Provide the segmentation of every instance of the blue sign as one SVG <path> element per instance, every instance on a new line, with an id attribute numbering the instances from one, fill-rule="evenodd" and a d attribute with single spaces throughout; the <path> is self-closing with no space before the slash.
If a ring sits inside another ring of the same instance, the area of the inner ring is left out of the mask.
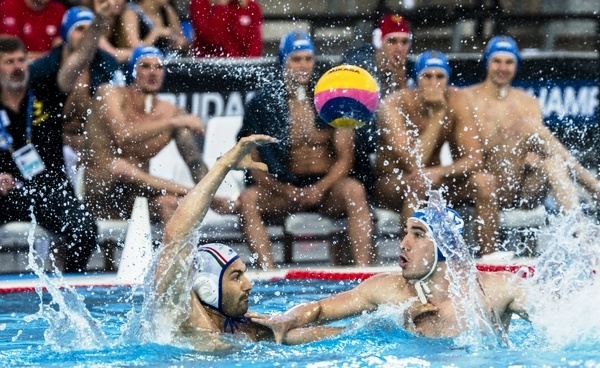
<path id="1" fill-rule="evenodd" d="M 546 125 L 553 127 L 564 125 L 575 127 L 585 125 L 598 124 L 599 108 L 598 92 L 599 92 L 598 82 L 593 80 L 550 80 L 546 83 L 523 81 L 518 82 L 514 85 L 524 89 L 529 93 L 538 99 L 544 118 Z"/>

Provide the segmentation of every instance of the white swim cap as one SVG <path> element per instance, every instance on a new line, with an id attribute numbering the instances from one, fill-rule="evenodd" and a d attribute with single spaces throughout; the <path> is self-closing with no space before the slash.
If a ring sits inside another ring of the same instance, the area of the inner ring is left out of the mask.
<path id="1" fill-rule="evenodd" d="M 201 246 L 195 256 L 193 265 L 194 269 L 193 283 L 192 287 L 202 303 L 216 310 L 225 315 L 222 308 L 222 279 L 225 271 L 229 265 L 239 258 L 238 254 L 231 248 L 222 244 L 215 243 Z"/>

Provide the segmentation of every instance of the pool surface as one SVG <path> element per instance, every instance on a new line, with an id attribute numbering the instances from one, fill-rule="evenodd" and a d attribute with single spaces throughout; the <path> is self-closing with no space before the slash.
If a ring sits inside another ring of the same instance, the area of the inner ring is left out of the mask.
<path id="1" fill-rule="evenodd" d="M 0 364 L 6 367 L 34 366 L 55 367 L 121 367 L 125 366 L 182 367 L 246 367 L 250 365 L 261 367 L 469 367 L 491 366 L 498 367 L 600 367 L 600 339 L 589 333 L 582 337 L 558 346 L 533 329 L 529 323 L 517 318 L 513 321 L 509 335 L 511 343 L 508 348 L 460 347 L 451 339 L 426 339 L 406 333 L 401 327 L 396 307 L 388 306 L 374 313 L 339 322 L 338 325 L 350 326 L 345 333 L 334 338 L 300 346 L 283 346 L 268 342 L 253 343 L 237 339 L 233 342 L 239 347 L 231 353 L 209 354 L 141 341 L 130 321 L 142 307 L 142 288 L 124 286 L 75 288 L 75 293 L 65 290 L 59 291 L 64 300 L 57 301 L 44 291 L 41 298 L 35 291 L 0 294 Z M 301 302 L 318 299 L 354 286 L 357 282 L 312 280 L 255 281 L 250 309 L 261 312 L 283 311 Z M 593 322 L 596 318 L 581 317 Z M 78 303 L 86 307 L 77 309 Z M 93 323 L 86 324 L 86 319 Z"/>

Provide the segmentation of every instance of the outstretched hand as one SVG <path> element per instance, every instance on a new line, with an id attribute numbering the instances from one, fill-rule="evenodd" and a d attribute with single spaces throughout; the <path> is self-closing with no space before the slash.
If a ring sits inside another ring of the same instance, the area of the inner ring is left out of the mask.
<path id="1" fill-rule="evenodd" d="M 434 313 L 438 311 L 438 307 L 437 307 L 430 303 L 423 305 L 420 301 L 416 301 L 410 305 L 404 312 L 404 320 L 413 323 L 428 314 Z"/>
<path id="2" fill-rule="evenodd" d="M 261 162 L 254 161 L 252 158 L 252 153 L 258 146 L 269 143 L 278 143 L 277 139 L 269 136 L 256 134 L 241 138 L 235 146 L 221 158 L 228 160 L 228 164 L 234 169 L 242 170 L 245 169 L 256 169 L 264 171 L 268 171 L 267 165 Z"/>
<path id="3" fill-rule="evenodd" d="M 273 331 L 275 342 L 279 344 L 283 343 L 285 337 L 287 333 L 293 326 L 294 320 L 288 316 L 284 314 L 276 315 L 265 315 L 254 312 L 249 312 L 244 316 L 249 319 L 253 322 L 263 326 L 267 327 Z"/>

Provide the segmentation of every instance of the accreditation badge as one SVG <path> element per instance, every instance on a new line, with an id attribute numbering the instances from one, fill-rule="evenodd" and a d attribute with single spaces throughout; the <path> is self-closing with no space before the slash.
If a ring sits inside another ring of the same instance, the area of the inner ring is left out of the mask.
<path id="1" fill-rule="evenodd" d="M 17 150 L 12 153 L 13 158 L 23 177 L 27 180 L 31 180 L 35 176 L 39 174 L 45 170 L 45 166 L 39 154 L 33 144 L 29 143 Z"/>
<path id="2" fill-rule="evenodd" d="M 7 151 L 9 150 L 12 143 L 6 138 L 2 136 L 0 136 L 0 151 Z"/>

